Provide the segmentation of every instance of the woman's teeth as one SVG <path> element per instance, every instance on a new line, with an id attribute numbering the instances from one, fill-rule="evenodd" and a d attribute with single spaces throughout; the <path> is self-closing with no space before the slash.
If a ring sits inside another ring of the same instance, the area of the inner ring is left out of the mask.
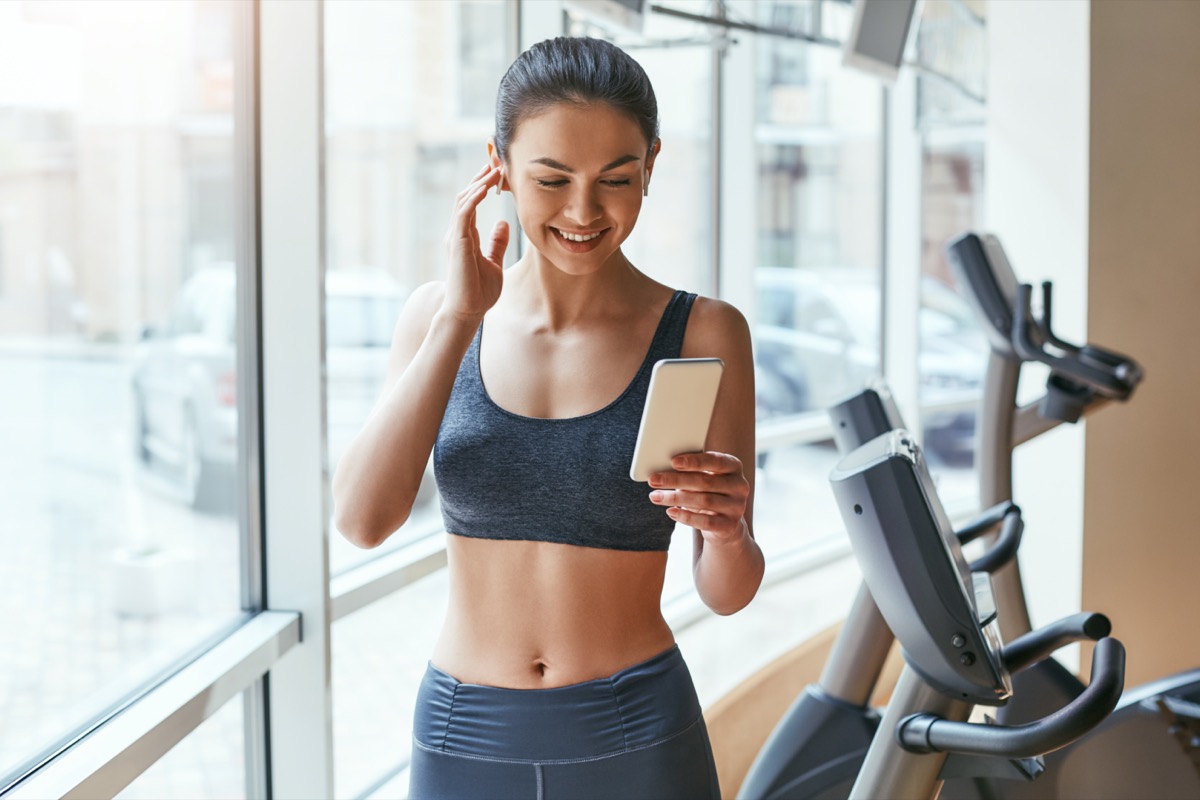
<path id="1" fill-rule="evenodd" d="M 554 229 L 556 233 L 565 239 L 576 242 L 584 242 L 592 240 L 600 236 L 604 231 L 586 235 L 580 235 L 565 232 L 558 229 Z"/>

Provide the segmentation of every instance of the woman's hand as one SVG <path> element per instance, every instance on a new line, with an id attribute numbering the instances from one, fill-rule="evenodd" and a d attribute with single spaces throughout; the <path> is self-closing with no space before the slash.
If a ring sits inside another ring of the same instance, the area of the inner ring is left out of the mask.
<path id="1" fill-rule="evenodd" d="M 489 164 L 474 176 L 470 184 L 457 195 L 452 220 L 444 240 L 448 262 L 448 271 L 443 308 L 461 319 L 478 322 L 499 298 L 503 277 L 503 258 L 509 239 L 509 228 L 507 222 L 500 220 L 493 229 L 487 254 L 481 250 L 480 239 L 476 224 L 476 209 L 490 188 L 501 180 L 501 169 Z"/>
<path id="2" fill-rule="evenodd" d="M 744 475 L 742 462 L 733 455 L 708 451 L 676 456 L 672 461 L 673 471 L 655 473 L 650 476 L 650 500 L 655 504 L 667 507 L 666 513 L 674 520 L 691 526 L 700 531 L 706 542 L 717 544 L 738 540 L 746 533 L 744 517 L 749 497 L 749 484 Z"/>

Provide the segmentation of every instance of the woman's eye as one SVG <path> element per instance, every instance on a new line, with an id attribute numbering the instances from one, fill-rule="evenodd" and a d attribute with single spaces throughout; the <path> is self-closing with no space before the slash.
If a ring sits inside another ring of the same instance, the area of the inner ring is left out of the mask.
<path id="1" fill-rule="evenodd" d="M 557 188 L 567 184 L 569 180 L 563 179 L 552 180 L 534 179 L 539 186 L 550 188 Z M 625 179 L 615 179 L 601 181 L 605 185 L 613 188 L 629 186 L 631 184 L 631 180 L 627 178 Z"/>

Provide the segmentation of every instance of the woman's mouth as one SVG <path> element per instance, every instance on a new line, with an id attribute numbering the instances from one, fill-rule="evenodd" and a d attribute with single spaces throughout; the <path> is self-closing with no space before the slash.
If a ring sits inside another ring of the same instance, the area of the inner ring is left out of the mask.
<path id="1" fill-rule="evenodd" d="M 580 232 L 572 231 L 566 231 L 556 228 L 550 227 L 554 234 L 554 239 L 567 251 L 573 253 L 586 253 L 598 247 L 600 242 L 610 229 L 608 228 L 597 230 Z"/>

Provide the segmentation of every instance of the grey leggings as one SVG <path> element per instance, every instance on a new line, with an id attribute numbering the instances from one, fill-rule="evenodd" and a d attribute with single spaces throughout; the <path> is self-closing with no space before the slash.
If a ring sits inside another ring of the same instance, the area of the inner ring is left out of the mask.
<path id="1" fill-rule="evenodd" d="M 462 683 L 430 664 L 422 682 L 416 704 L 410 784 L 410 800 L 461 800 L 469 798 L 558 800 L 566 798 L 719 800 L 720 796 L 711 749 L 693 682 L 677 646 L 606 678 L 545 690 L 516 690 Z"/>

